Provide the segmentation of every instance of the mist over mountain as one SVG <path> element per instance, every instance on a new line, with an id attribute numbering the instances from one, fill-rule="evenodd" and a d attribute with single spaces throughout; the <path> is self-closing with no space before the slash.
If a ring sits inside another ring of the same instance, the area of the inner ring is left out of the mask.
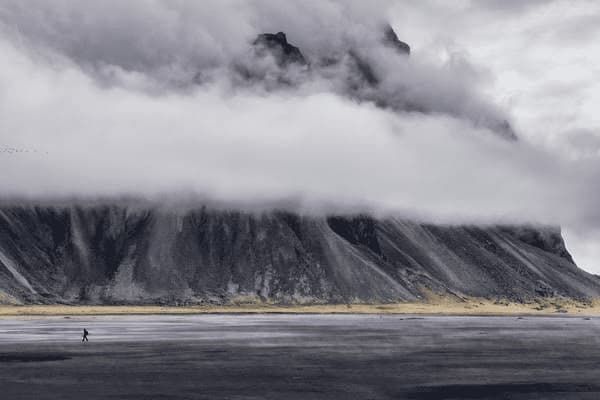
<path id="1" fill-rule="evenodd" d="M 384 1 L 368 7 L 362 2 L 311 1 L 284 5 L 270 1 L 231 2 L 209 1 L 198 4 L 156 1 L 108 2 L 92 5 L 65 0 L 57 3 L 5 1 L 0 7 L 1 143 L 8 148 L 31 149 L 28 153 L 2 154 L 0 167 L 12 173 L 0 176 L 0 188 L 4 199 L 42 199 L 138 197 L 151 200 L 193 198 L 245 208 L 274 204 L 318 212 L 327 211 L 332 203 L 346 211 L 400 214 L 433 222 L 538 223 L 594 228 L 599 217 L 594 197 L 600 171 L 597 158 L 574 159 L 523 140 L 508 110 L 496 104 L 485 90 L 489 77 L 483 66 L 475 65 L 459 52 L 438 62 L 415 46 L 407 55 L 408 38 L 394 38 L 389 29 L 394 4 Z M 284 33 L 287 45 L 297 49 L 302 61 L 281 63 L 279 55 L 255 44 L 260 35 Z"/>
<path id="2" fill-rule="evenodd" d="M 370 8 L 362 2 L 312 1 L 300 3 L 206 1 L 202 3 L 141 1 L 86 4 L 64 0 L 56 3 L 6 1 L 0 7 L 0 146 L 1 189 L 0 222 L 0 293 L 7 302 L 226 302 L 241 296 L 279 302 L 403 301 L 419 299 L 431 291 L 453 296 L 501 297 L 519 301 L 556 296 L 587 298 L 598 296 L 598 279 L 577 268 L 562 238 L 559 224 L 594 231 L 600 219 L 596 203 L 600 164 L 594 156 L 581 158 L 533 144 L 515 126 L 511 113 L 486 94 L 487 71 L 458 52 L 437 63 L 398 35 L 387 12 L 393 5 L 385 0 Z"/>

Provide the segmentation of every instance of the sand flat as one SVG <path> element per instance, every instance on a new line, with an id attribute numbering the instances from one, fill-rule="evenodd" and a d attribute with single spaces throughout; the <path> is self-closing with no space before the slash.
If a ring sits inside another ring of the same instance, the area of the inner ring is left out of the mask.
<path id="1" fill-rule="evenodd" d="M 0 385 L 4 397 L 12 399 L 162 399 L 430 399 L 597 399 L 600 395 L 600 371 L 596 368 L 600 354 L 600 319 L 559 315 L 528 317 L 377 315 L 338 314 L 284 315 L 218 315 L 59 316 L 29 317 L 7 317 L 0 320 Z M 90 343 L 81 343 L 81 332 L 84 327 L 90 331 Z"/>

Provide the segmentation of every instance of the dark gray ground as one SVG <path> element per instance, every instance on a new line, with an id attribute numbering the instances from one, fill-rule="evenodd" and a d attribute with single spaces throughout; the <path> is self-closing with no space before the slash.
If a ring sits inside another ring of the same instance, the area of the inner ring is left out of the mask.
<path id="1" fill-rule="evenodd" d="M 206 316 L 49 317 L 0 319 L 0 398 L 7 399 L 387 399 L 600 399 L 600 319 L 573 317 L 432 317 L 341 315 Z M 80 333 L 84 326 L 90 331 L 90 343 L 81 344 Z"/>

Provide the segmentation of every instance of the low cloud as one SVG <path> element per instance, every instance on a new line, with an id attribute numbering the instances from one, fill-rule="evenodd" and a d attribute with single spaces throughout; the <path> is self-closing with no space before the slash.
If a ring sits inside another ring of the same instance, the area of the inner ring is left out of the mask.
<path id="1" fill-rule="evenodd" d="M 530 140 L 528 133 L 517 130 L 520 140 L 506 140 L 506 131 L 515 118 L 502 104 L 486 94 L 494 72 L 470 62 L 468 53 L 449 49 L 440 59 L 418 49 L 408 58 L 382 43 L 381 29 L 387 21 L 394 22 L 394 4 L 383 1 L 376 7 L 366 7 L 364 2 L 323 1 L 291 3 L 260 1 L 242 3 L 209 1 L 200 3 L 149 1 L 86 3 L 63 1 L 50 3 L 5 1 L 0 9 L 0 147 L 27 151 L 0 152 L 0 191 L 5 199 L 39 199 L 139 197 L 154 201 L 206 201 L 238 207 L 288 207 L 307 212 L 368 211 L 385 214 L 392 213 L 437 222 L 524 222 L 561 224 L 583 229 L 600 226 L 600 212 L 594 200 L 600 197 L 600 160 L 592 150 L 584 156 Z M 251 44 L 258 33 L 285 31 L 290 42 L 300 48 L 310 65 L 281 69 L 272 58 L 256 56 Z M 588 128 L 566 141 L 579 149 L 597 144 Z M 356 69 L 357 61 L 368 64 L 379 83 L 369 85 Z M 240 79 L 239 66 L 251 69 L 260 79 Z"/>

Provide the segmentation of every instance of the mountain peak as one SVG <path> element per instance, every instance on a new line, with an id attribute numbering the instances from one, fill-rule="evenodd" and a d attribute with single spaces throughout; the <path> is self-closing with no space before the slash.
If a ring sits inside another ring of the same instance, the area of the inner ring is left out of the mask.
<path id="1" fill-rule="evenodd" d="M 273 54 L 279 64 L 283 64 L 296 63 L 304 65 L 307 64 L 306 60 L 300 51 L 299 48 L 289 43 L 284 32 L 279 32 L 275 33 L 267 33 L 259 34 L 253 43 L 256 46 L 264 51 L 266 50 Z"/>
<path id="2" fill-rule="evenodd" d="M 383 36 L 384 43 L 392 46 L 398 50 L 399 52 L 404 54 L 409 55 L 411 50 L 408 44 L 400 40 L 395 32 L 391 26 L 387 25 L 384 30 L 384 38 Z"/>

